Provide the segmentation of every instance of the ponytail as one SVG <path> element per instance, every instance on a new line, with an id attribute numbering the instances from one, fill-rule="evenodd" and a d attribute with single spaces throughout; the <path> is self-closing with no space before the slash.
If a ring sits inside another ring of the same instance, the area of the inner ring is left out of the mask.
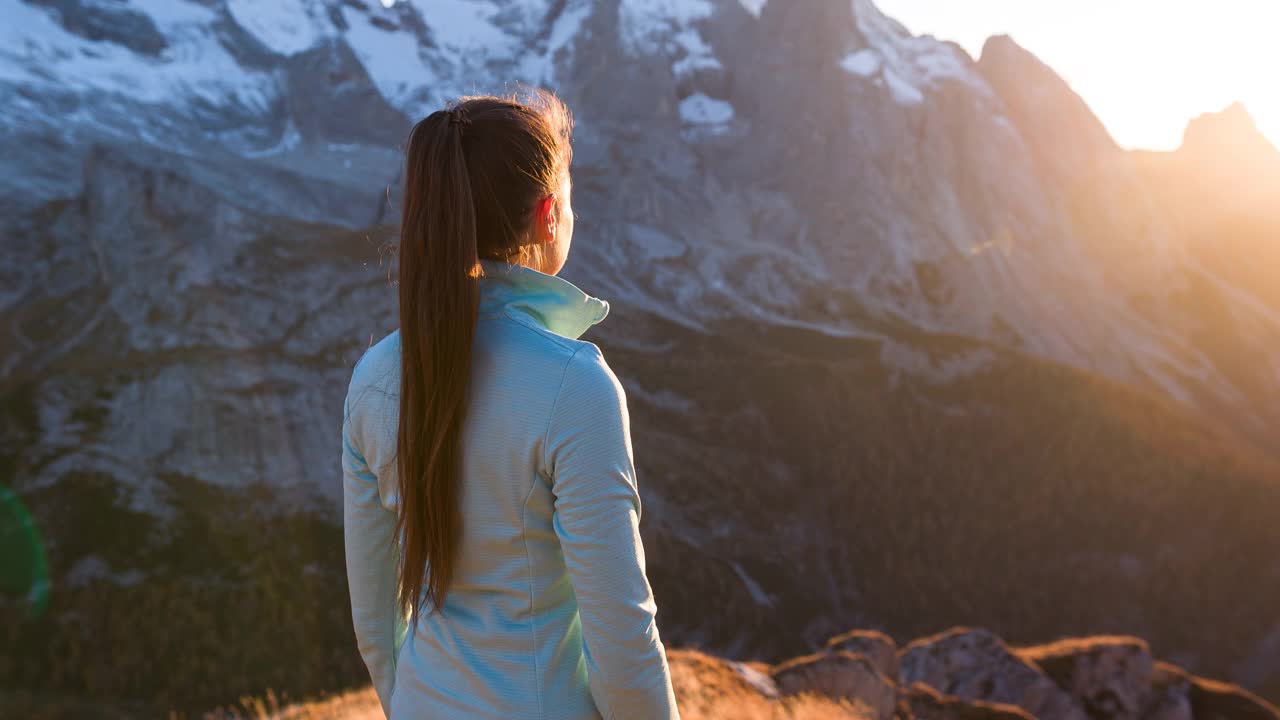
<path id="1" fill-rule="evenodd" d="M 398 445 L 399 508 L 396 528 L 402 543 L 398 595 L 401 615 L 418 612 L 421 592 L 433 608 L 441 608 L 454 568 L 454 554 L 461 528 L 459 502 L 460 436 L 465 417 L 472 347 L 479 302 L 476 211 L 462 141 L 464 126 L 451 111 L 438 111 L 418 123 L 411 132 L 407 154 L 409 159 L 401 230 L 399 291 L 402 357 Z"/>
<path id="2" fill-rule="evenodd" d="M 464 99 L 451 109 L 434 112 L 413 126 L 406 150 L 406 178 L 400 234 L 399 295 L 402 366 L 397 444 L 399 500 L 396 531 L 400 544 L 398 602 L 401 614 L 416 617 L 425 604 L 440 612 L 457 567 L 457 550 L 462 532 L 461 497 L 462 431 L 466 414 L 479 299 L 480 257 L 511 261 L 528 251 L 531 214 L 540 199 L 556 191 L 569 169 L 572 118 L 564 104 L 547 92 L 537 91 L 526 102 L 513 98 L 479 97 Z"/>

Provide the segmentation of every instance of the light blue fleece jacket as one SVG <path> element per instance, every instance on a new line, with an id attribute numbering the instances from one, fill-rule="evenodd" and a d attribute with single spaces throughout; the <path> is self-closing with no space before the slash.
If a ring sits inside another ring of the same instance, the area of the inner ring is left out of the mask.
<path id="1" fill-rule="evenodd" d="M 576 339 L 607 315 L 609 306 L 563 279 L 521 266 L 485 260 L 460 478 L 463 527 L 455 577 L 441 614 L 422 615 L 412 633 L 395 610 L 397 553 L 393 543 L 397 488 L 395 459 L 401 341 L 397 330 L 370 348 L 354 366 L 343 421 L 344 521 L 346 560 L 357 643 L 385 712 L 392 719 L 670 719 L 678 716 L 638 528 L 641 513 L 624 391 L 594 344 Z"/>

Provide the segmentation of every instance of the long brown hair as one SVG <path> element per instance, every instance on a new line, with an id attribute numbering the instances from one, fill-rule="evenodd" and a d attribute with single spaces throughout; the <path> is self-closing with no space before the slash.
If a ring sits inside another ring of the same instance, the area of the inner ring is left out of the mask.
<path id="1" fill-rule="evenodd" d="M 416 615 L 429 602 L 432 612 L 440 611 L 454 574 L 456 552 L 461 533 L 460 492 L 461 438 L 467 407 L 473 341 L 479 301 L 480 257 L 523 262 L 535 248 L 529 234 L 534 209 L 542 198 L 556 191 L 570 166 L 572 117 L 562 102 L 546 91 L 524 91 L 524 96 L 463 98 L 450 107 L 432 113 L 412 127 L 406 152 L 406 177 L 399 251 L 399 297 L 402 362 L 397 454 L 399 493 L 397 533 L 401 541 L 398 596 L 400 612 Z"/>

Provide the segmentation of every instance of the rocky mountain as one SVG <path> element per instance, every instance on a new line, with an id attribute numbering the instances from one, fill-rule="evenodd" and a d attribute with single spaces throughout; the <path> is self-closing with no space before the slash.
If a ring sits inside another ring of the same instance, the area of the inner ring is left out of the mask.
<path id="1" fill-rule="evenodd" d="M 1280 309 L 1280 288 L 1274 273 L 1280 266 L 1280 227 L 1274 205 L 1280 194 L 1280 151 L 1267 141 L 1243 106 L 1236 104 L 1221 113 L 1203 115 L 1188 126 L 1183 147 L 1173 153 L 1139 153 L 1135 159 L 1178 238 L 1204 266 L 1234 286 L 1244 289 L 1272 311 Z"/>
<path id="2" fill-rule="evenodd" d="M 811 650 L 841 626 L 875 626 L 902 640 L 955 624 L 984 625 L 1021 644 L 1091 633 L 1137 634 L 1176 663 L 1280 697 L 1279 565 L 1280 297 L 1275 295 L 1278 157 L 1239 108 L 1192 124 L 1185 148 L 1170 155 L 1125 153 L 1060 77 L 1008 38 L 993 38 L 976 61 L 955 45 L 912 35 L 866 0 L 451 0 L 444 2 L 169 0 L 0 0 L 0 226 L 0 479 L 26 503 L 45 535 L 53 588 L 48 618 L 7 626 L 14 653 L 0 657 L 2 686 L 109 700 L 129 709 L 215 704 L 265 685 L 304 693 L 360 682 L 343 604 L 336 448 L 342 390 L 360 350 L 396 326 L 393 287 L 400 144 L 412 121 L 450 97 L 524 81 L 553 87 L 577 112 L 574 178 L 578 229 L 567 277 L 615 306 L 595 334 L 628 390 L 645 506 L 644 529 L 663 628 L 672 643 L 773 660 Z M 281 651 L 307 647 L 307 662 L 279 663 Z"/>

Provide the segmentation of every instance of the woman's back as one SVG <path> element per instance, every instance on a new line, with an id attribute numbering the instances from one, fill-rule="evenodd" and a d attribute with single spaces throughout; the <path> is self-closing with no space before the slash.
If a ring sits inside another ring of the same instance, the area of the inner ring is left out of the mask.
<path id="1" fill-rule="evenodd" d="M 595 345 L 576 339 L 591 325 L 603 319 L 609 307 L 561 279 L 516 265 L 485 260 L 459 472 L 461 531 L 450 588 L 439 613 L 424 613 L 397 651 L 394 563 L 379 562 L 380 552 L 394 532 L 397 486 L 396 449 L 401 369 L 400 333 L 394 332 L 368 350 L 353 372 L 344 427 L 344 457 L 348 564 L 357 634 L 380 697 L 392 718 L 667 718 L 677 716 L 637 527 L 640 513 L 623 392 Z"/>

